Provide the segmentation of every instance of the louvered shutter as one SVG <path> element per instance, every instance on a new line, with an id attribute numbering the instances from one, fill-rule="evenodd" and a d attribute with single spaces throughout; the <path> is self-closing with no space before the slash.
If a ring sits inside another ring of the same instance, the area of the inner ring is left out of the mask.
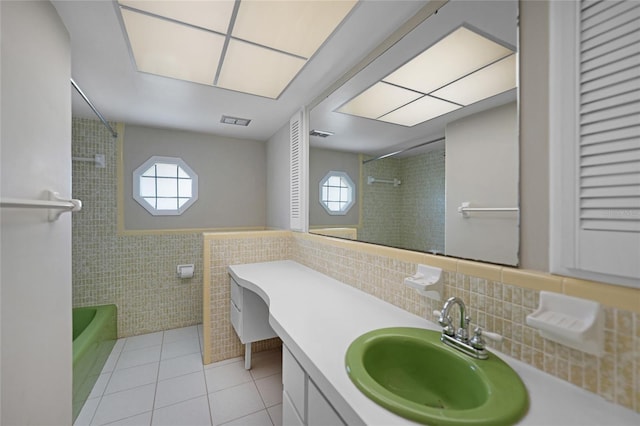
<path id="1" fill-rule="evenodd" d="M 583 270 L 640 279 L 640 2 L 636 1 L 581 1 L 578 7 L 578 116 L 577 184 L 576 193 L 578 199 L 576 241 L 576 266 Z"/>
<path id="2" fill-rule="evenodd" d="M 290 134 L 290 229 L 295 231 L 306 232 L 306 227 L 307 219 L 306 217 L 307 211 L 305 203 L 306 186 L 305 171 L 306 173 L 305 137 L 304 130 L 303 111 L 299 111 L 290 120 L 289 126 Z"/>

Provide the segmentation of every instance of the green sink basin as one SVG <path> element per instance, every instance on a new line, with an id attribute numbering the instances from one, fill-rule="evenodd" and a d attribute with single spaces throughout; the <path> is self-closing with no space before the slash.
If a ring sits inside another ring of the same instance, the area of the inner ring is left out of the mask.
<path id="1" fill-rule="evenodd" d="M 403 417 L 418 422 L 433 425 L 504 425 L 513 424 L 523 417 L 528 408 L 528 393 L 520 378 L 514 370 L 492 353 L 487 360 L 477 360 L 445 345 L 440 340 L 440 332 L 415 328 L 387 328 L 368 332 L 352 342 L 346 353 L 346 367 L 349 377 L 364 394 L 378 404 Z"/>

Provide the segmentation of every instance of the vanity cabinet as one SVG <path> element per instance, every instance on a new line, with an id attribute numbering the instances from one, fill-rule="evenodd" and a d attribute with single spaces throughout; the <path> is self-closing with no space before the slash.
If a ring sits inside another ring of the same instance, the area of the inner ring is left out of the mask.
<path id="1" fill-rule="evenodd" d="M 287 348 L 283 345 L 283 426 L 299 426 L 306 425 L 310 426 L 339 425 L 345 425 L 345 423 L 317 387 L 306 372 Z"/>
<path id="2" fill-rule="evenodd" d="M 241 286 L 231 277 L 230 282 L 231 291 L 230 310 L 231 322 L 235 331 L 240 339 L 241 343 L 245 345 L 245 369 L 251 369 L 251 342 L 272 338 L 277 336 L 269 324 L 269 313 L 267 304 L 255 293 Z"/>

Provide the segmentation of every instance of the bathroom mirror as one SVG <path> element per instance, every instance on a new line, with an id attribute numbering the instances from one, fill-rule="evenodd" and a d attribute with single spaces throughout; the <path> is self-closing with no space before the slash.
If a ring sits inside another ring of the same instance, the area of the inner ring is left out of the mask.
<path id="1" fill-rule="evenodd" d="M 448 2 L 310 110 L 309 199 L 310 232 L 395 247 L 509 265 L 518 265 L 519 224 L 518 195 L 519 152 L 517 86 L 517 1 L 476 1 Z M 346 173 L 355 186 L 349 194 L 356 202 L 341 203 L 339 194 L 348 194 L 342 182 L 327 188 L 326 177 L 332 172 Z M 336 206 L 352 205 L 347 211 L 327 212 L 327 197 L 335 197 Z"/>

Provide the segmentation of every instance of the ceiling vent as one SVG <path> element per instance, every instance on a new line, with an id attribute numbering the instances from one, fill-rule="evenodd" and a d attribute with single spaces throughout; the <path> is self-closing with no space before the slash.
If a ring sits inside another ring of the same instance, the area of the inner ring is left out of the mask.
<path id="1" fill-rule="evenodd" d="M 318 130 L 313 129 L 313 130 L 310 131 L 310 136 L 315 136 L 324 138 L 335 135 L 334 134 L 334 133 L 326 131 Z"/>
<path id="2" fill-rule="evenodd" d="M 223 115 L 221 118 L 220 122 L 225 124 L 229 124 L 243 126 L 248 126 L 251 121 L 250 119 L 249 119 L 234 117 Z"/>

